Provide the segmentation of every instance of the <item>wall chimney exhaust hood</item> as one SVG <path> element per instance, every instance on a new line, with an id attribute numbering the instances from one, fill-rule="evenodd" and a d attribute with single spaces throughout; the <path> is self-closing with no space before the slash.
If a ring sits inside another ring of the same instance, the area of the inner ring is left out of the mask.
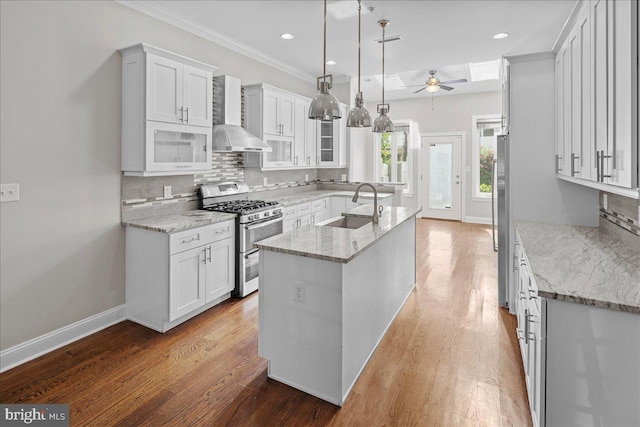
<path id="1" fill-rule="evenodd" d="M 272 152 L 271 147 L 242 127 L 241 126 L 241 83 L 239 79 L 230 76 L 222 75 L 213 78 L 213 132 L 212 139 L 213 151 L 258 152 Z"/>

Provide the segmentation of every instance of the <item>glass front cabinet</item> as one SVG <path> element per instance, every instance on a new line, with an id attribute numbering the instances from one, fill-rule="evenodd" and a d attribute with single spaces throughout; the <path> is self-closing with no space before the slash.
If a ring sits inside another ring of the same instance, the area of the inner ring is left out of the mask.
<path id="1" fill-rule="evenodd" d="M 121 50 L 122 58 L 122 170 L 125 175 L 140 176 L 152 176 L 190 174 L 211 171 L 212 125 L 212 78 L 215 67 L 142 43 Z"/>

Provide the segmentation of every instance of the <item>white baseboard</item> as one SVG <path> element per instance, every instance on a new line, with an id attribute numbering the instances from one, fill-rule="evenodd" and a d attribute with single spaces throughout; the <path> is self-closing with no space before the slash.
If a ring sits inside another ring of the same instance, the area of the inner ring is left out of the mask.
<path id="1" fill-rule="evenodd" d="M 488 224 L 490 225 L 492 223 L 491 218 L 466 216 L 463 218 L 463 222 L 470 223 L 484 224 Z"/>
<path id="2" fill-rule="evenodd" d="M 123 304 L 74 323 L 59 329 L 4 350 L 0 351 L 0 373 L 27 362 L 61 347 L 127 319 L 126 318 L 126 305 Z"/>

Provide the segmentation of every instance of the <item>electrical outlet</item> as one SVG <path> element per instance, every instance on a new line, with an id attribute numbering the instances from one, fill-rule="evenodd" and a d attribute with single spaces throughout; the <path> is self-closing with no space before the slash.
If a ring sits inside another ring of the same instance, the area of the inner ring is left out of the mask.
<path id="1" fill-rule="evenodd" d="M 304 303 L 305 297 L 305 287 L 304 283 L 295 283 L 294 286 L 294 300 L 295 302 Z"/>
<path id="2" fill-rule="evenodd" d="M 347 181 L 347 176 L 346 174 L 342 174 L 342 179 L 343 183 L 345 181 Z"/>
<path id="3" fill-rule="evenodd" d="M 263 186 L 267 186 L 267 179 L 265 176 L 263 179 Z"/>
<path id="4" fill-rule="evenodd" d="M 168 199 L 172 197 L 171 186 L 164 186 L 163 189 L 163 197 L 166 199 Z"/>
<path id="5" fill-rule="evenodd" d="M 603 194 L 603 207 L 605 210 L 608 209 L 608 201 L 607 194 Z"/>
<path id="6" fill-rule="evenodd" d="M 305 181 L 308 182 L 309 181 L 308 174 L 305 174 Z"/>
<path id="7" fill-rule="evenodd" d="M 20 197 L 19 190 L 19 183 L 13 183 L 11 184 L 2 184 L 0 187 L 0 202 L 19 201 Z"/>

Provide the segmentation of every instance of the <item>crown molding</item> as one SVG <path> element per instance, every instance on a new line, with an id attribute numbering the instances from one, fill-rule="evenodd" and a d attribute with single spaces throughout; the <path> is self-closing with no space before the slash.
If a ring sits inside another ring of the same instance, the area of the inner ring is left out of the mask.
<path id="1" fill-rule="evenodd" d="M 280 61 L 262 52 L 236 40 L 208 28 L 187 18 L 177 15 L 159 4 L 161 2 L 150 0 L 115 0 L 115 2 L 181 29 L 215 43 L 286 73 L 310 83 L 316 83 L 316 77 L 295 67 Z"/>

